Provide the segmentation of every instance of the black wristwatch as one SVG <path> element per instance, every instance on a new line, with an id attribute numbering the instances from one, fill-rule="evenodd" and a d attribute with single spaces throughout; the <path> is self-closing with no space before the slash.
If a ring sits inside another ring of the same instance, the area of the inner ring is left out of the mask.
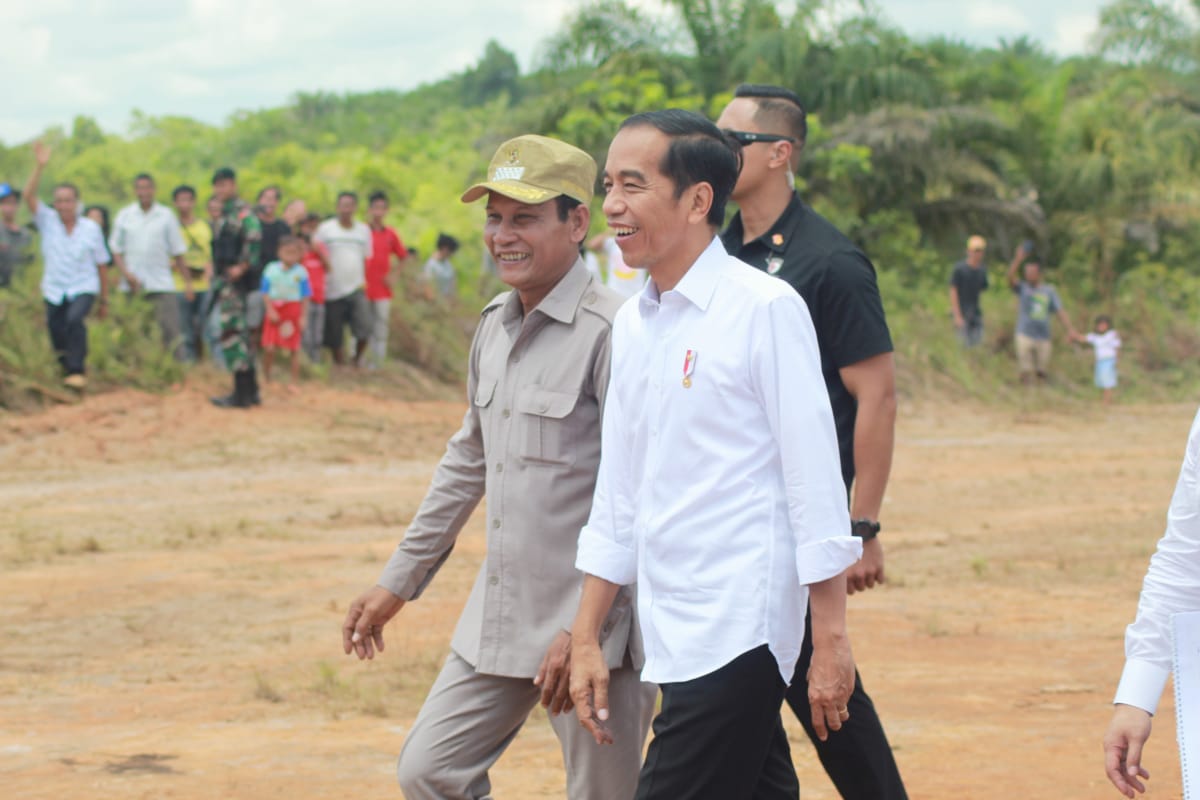
<path id="1" fill-rule="evenodd" d="M 879 522 L 864 518 L 853 520 L 851 524 L 851 531 L 852 535 L 860 538 L 865 542 L 872 540 L 879 534 L 881 527 Z"/>

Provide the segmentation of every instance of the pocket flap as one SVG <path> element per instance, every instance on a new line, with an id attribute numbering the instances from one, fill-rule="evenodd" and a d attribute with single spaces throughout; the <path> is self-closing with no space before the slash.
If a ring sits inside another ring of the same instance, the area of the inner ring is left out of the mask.
<path id="1" fill-rule="evenodd" d="M 520 393 L 517 403 L 517 410 L 522 413 L 557 419 L 563 419 L 571 413 L 577 403 L 578 393 L 562 392 L 543 389 L 530 388 Z"/>
<path id="2" fill-rule="evenodd" d="M 496 386 L 498 381 L 494 379 L 485 379 L 481 377 L 478 383 L 474 399 L 475 406 L 483 408 L 488 406 L 492 401 Z"/>

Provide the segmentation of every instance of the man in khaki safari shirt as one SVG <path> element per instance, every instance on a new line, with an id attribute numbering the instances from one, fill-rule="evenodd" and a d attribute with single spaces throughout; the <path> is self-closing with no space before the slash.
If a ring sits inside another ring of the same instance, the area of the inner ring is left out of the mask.
<path id="1" fill-rule="evenodd" d="M 499 277 L 514 290 L 500 295 L 485 308 L 471 348 L 468 377 L 469 409 L 435 472 L 430 489 L 378 583 L 352 603 L 343 627 L 343 647 L 362 659 L 384 649 L 383 626 L 409 601 L 417 598 L 449 556 L 458 535 L 480 498 L 486 496 L 487 554 L 451 641 L 451 651 L 405 742 L 398 764 L 399 783 L 408 800 L 442 800 L 490 797 L 488 773 L 540 699 L 560 741 L 567 772 L 567 797 L 612 800 L 633 797 L 656 688 L 638 680 L 642 659 L 631 595 L 624 589 L 604 625 L 603 653 L 612 672 L 612 718 L 627 728 L 613 746 L 601 746 L 574 720 L 568 696 L 570 633 L 583 576 L 574 568 L 578 534 L 588 518 L 600 457 L 600 424 L 609 376 L 611 322 L 622 299 L 589 276 L 578 249 L 588 232 L 596 164 L 586 153 L 560 141 L 527 134 L 504 143 L 493 157 L 486 181 L 467 189 L 462 202 L 488 197 L 484 241 L 496 263 Z"/>

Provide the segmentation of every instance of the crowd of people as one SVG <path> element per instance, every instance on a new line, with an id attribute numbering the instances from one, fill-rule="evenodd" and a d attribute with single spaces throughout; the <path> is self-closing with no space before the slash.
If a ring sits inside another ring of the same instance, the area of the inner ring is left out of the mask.
<path id="1" fill-rule="evenodd" d="M 114 294 L 137 295 L 150 304 L 164 345 L 181 362 L 194 363 L 208 356 L 234 376 L 234 391 L 213 401 L 223 408 L 248 408 L 262 402 L 257 379 L 259 364 L 268 381 L 277 352 L 288 354 L 293 391 L 299 379 L 302 353 L 316 363 L 326 350 L 335 364 L 376 368 L 387 361 L 393 282 L 417 254 L 386 221 L 391 205 L 383 190 L 368 194 L 366 221 L 358 219 L 359 195 L 351 190 L 338 193 L 335 214 L 327 219 L 309 210 L 304 200 L 292 199 L 281 211 L 282 191 L 272 184 L 259 190 L 254 206 L 241 199 L 234 169 L 216 169 L 202 215 L 198 213 L 198 189 L 182 184 L 171 191 L 172 208 L 158 201 L 158 185 L 149 173 L 138 173 L 131 182 L 135 200 L 111 218 L 106 206 L 82 206 L 80 187 L 64 180 L 53 187 L 50 207 L 38 198 L 42 176 L 51 157 L 50 147 L 38 141 L 33 147 L 35 167 L 22 191 L 0 182 L 0 287 L 6 287 L 34 262 L 34 234 L 39 238 L 44 270 L 40 283 L 49 334 L 66 385 L 77 390 L 86 387 L 87 319 L 93 311 L 103 319 Z M 453 257 L 460 246 L 457 238 L 442 232 L 422 271 L 430 295 L 452 300 L 458 293 Z M 22 198 L 32 220 L 24 225 L 18 219 Z M 347 328 L 354 345 L 347 348 Z"/>
<path id="2" fill-rule="evenodd" d="M 468 408 L 407 531 L 375 583 L 351 603 L 342 627 L 343 650 L 365 659 L 384 649 L 384 627 L 436 577 L 479 501 L 486 503 L 487 554 L 451 642 L 451 651 L 403 744 L 397 776 L 409 800 L 488 796 L 488 773 L 540 701 L 562 745 L 569 798 L 664 800 L 686 797 L 795 799 L 800 792 L 781 715 L 785 703 L 798 718 L 837 790 L 846 800 L 908 797 L 888 740 L 853 658 L 846 628 L 846 597 L 885 581 L 880 515 L 892 461 L 896 413 L 894 348 L 871 260 L 804 201 L 792 183 L 807 135 L 806 111 L 795 93 L 777 86 L 741 85 L 716 122 L 688 111 L 638 113 L 620 124 L 601 172 L 589 154 L 558 140 L 527 134 L 504 143 L 461 202 L 487 201 L 483 238 L 494 275 L 510 288 L 484 307 L 467 366 Z M 157 203 L 153 177 L 135 176 L 135 201 L 114 218 L 80 212 L 78 187 L 60 182 L 48 208 L 36 194 L 51 151 L 38 142 L 34 170 L 22 193 L 0 184 L 5 280 L 28 264 L 29 232 L 15 223 L 15 205 L 23 196 L 41 239 L 47 325 L 68 386 L 85 385 L 86 319 L 94 305 L 104 315 L 112 285 L 148 298 L 166 344 L 184 361 L 218 349 L 235 385 L 219 406 L 245 408 L 258 403 L 257 364 L 268 376 L 279 350 L 288 353 L 294 379 L 302 350 L 315 359 L 326 348 L 337 364 L 376 364 L 386 357 L 392 274 L 413 253 L 386 223 L 388 197 L 372 191 L 364 223 L 354 191 L 339 193 L 334 217 L 324 219 L 266 186 L 253 207 L 240 199 L 233 169 L 215 170 L 207 220 L 196 216 L 197 190 L 177 186 L 174 212 Z M 1126 796 L 1142 790 L 1141 748 L 1166 675 L 1161 629 L 1166 610 L 1196 606 L 1195 590 L 1165 603 L 1156 582 L 1195 587 L 1195 517 L 1200 422 L 1195 423 L 1163 553 L 1188 552 L 1184 563 L 1154 561 L 1106 749 L 1106 771 Z M 1030 383 L 1046 377 L 1051 317 L 1096 350 L 1098 384 L 1112 389 L 1120 337 L 1104 316 L 1087 336 L 1077 333 L 1030 246 L 1021 247 L 1005 277 L 1020 306 L 1015 343 L 1021 374 Z M 974 236 L 951 279 L 951 306 L 965 346 L 981 343 L 986 241 Z M 442 234 L 425 272 L 440 291 L 453 291 L 455 239 Z M 592 195 L 600 172 L 607 233 L 589 238 Z M 721 231 L 730 201 L 738 211 Z"/>
<path id="3" fill-rule="evenodd" d="M 1094 383 L 1101 391 L 1104 405 L 1110 404 L 1118 382 L 1117 359 L 1122 342 L 1109 316 L 1101 314 L 1095 318 L 1093 331 L 1086 334 L 1077 331 L 1065 309 L 1056 288 L 1044 280 L 1041 259 L 1036 255 L 1033 243 L 1026 240 L 1017 250 L 1008 268 L 1006 282 L 1017 299 L 1017 319 L 1015 327 L 1014 342 L 1020 380 L 1027 387 L 1047 382 L 1052 351 L 1052 318 L 1057 317 L 1065 329 L 1069 341 L 1093 347 L 1095 360 Z M 956 331 L 964 347 L 975 348 L 983 342 L 984 324 L 981 297 L 989 287 L 986 257 L 987 243 L 983 236 L 973 235 L 968 238 L 965 257 L 951 271 L 949 294 L 951 311 Z"/>

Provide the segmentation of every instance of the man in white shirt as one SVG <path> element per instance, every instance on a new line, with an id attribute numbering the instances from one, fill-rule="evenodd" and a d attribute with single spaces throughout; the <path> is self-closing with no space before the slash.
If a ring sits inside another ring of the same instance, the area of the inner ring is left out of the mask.
<path id="1" fill-rule="evenodd" d="M 155 200 L 156 185 L 150 174 L 142 173 L 135 177 L 133 185 L 137 201 L 121 210 L 115 218 L 109 244 L 115 264 L 133 292 L 142 291 L 154 307 L 164 346 L 171 348 L 179 361 L 185 359 L 180 311 L 172 272 L 172 266 L 184 281 L 186 299 L 190 301 L 194 296 L 191 274 L 183 259 L 187 250 L 177 219 L 172 211 Z"/>
<path id="2" fill-rule="evenodd" d="M 326 288 L 326 304 L 325 344 L 331 351 L 336 364 L 345 364 L 343 344 L 345 327 L 349 325 L 356 342 L 354 360 L 355 367 L 360 365 L 368 345 L 371 331 L 372 311 L 364 292 L 366 260 L 372 256 L 372 239 L 370 229 L 365 222 L 355 220 L 358 199 L 356 193 L 342 190 L 337 199 L 337 216 L 320 224 L 313 238 L 328 249 L 328 274 Z"/>
<path id="3" fill-rule="evenodd" d="M 86 319 L 94 302 L 98 302 L 100 319 L 105 318 L 107 302 L 107 285 L 103 268 L 109 260 L 100 227 L 92 220 L 79 214 L 79 190 L 73 183 L 60 183 L 54 187 L 52 210 L 38 199 L 37 188 L 51 154 L 50 148 L 38 140 L 34 145 L 35 167 L 22 193 L 40 234 L 44 266 L 41 290 L 46 307 L 49 335 L 64 376 L 64 385 L 81 391 L 86 386 L 85 365 L 88 345 Z"/>
<path id="4" fill-rule="evenodd" d="M 822 738 L 845 722 L 855 672 L 845 625 L 845 570 L 861 556 L 861 543 L 850 531 L 832 414 L 821 376 L 815 333 L 805 304 L 788 285 L 727 255 L 716 234 L 738 174 L 740 153 L 710 121 L 689 111 L 671 110 L 635 115 L 623 123 L 607 154 L 604 214 L 628 265 L 648 270 L 651 280 L 614 318 L 612 376 L 605 406 L 601 463 L 591 516 L 580 537 L 576 566 L 586 575 L 572 635 L 571 695 L 581 722 L 599 742 L 610 742 L 607 672 L 598 643 L 602 622 L 620 586 L 635 583 L 646 658 L 642 678 L 662 687 L 662 704 L 636 795 L 639 800 L 693 797 L 795 798 L 799 791 L 779 710 L 804 637 L 805 606 L 811 596 L 814 650 L 809 686 L 814 726 Z"/>
<path id="5" fill-rule="evenodd" d="M 1127 628 L 1125 640 L 1126 663 L 1114 700 L 1114 713 L 1104 740 L 1106 774 L 1117 789 L 1130 799 L 1146 789 L 1142 781 L 1150 776 L 1142 766 L 1142 751 L 1151 731 L 1151 721 L 1171 670 L 1172 653 L 1171 618 L 1174 613 L 1200 611 L 1200 417 L 1198 413 L 1192 424 L 1181 470 L 1168 512 L 1167 529 L 1157 546 L 1144 581 L 1135 621 Z"/>

